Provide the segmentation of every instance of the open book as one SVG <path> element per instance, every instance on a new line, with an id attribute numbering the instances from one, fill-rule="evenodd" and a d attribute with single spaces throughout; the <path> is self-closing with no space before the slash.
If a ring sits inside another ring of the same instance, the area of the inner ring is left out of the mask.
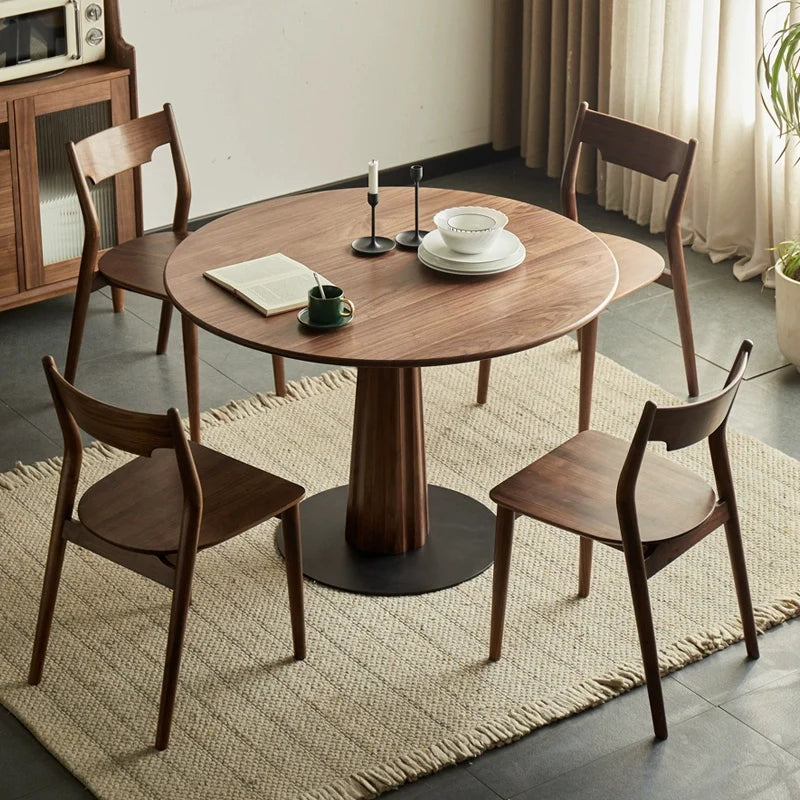
<path id="1" fill-rule="evenodd" d="M 280 253 L 275 253 L 267 256 L 206 271 L 205 276 L 233 293 L 266 315 L 270 315 L 306 306 L 308 301 L 308 291 L 316 284 L 313 272 L 304 265 Z M 320 275 L 320 281 L 324 284 L 331 283 Z"/>

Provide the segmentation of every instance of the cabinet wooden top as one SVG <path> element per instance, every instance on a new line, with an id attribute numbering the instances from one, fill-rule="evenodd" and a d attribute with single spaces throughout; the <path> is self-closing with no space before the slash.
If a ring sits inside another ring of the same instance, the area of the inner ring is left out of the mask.
<path id="1" fill-rule="evenodd" d="M 60 92 L 94 82 L 107 81 L 117 78 L 130 76 L 130 70 L 113 64 L 99 63 L 69 68 L 58 74 L 54 75 L 37 76 L 37 79 L 0 84 L 0 102 L 10 102 L 21 98 L 35 96 L 56 91 Z"/>

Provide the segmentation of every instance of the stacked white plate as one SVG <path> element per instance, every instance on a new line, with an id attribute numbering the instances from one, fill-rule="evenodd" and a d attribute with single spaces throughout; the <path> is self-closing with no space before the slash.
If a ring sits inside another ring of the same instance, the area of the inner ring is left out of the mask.
<path id="1" fill-rule="evenodd" d="M 438 230 L 432 231 L 425 235 L 417 251 L 419 260 L 431 269 L 451 274 L 468 275 L 485 275 L 498 273 L 517 267 L 525 258 L 526 250 L 516 235 L 504 229 L 487 250 L 477 254 L 466 254 L 455 252 L 446 246 Z"/>

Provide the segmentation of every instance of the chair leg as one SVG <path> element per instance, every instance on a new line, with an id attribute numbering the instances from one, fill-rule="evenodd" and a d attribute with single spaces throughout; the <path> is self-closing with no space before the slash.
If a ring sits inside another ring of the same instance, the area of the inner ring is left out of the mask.
<path id="1" fill-rule="evenodd" d="M 491 359 L 484 359 L 479 362 L 479 372 L 478 379 L 477 396 L 476 400 L 478 404 L 484 404 L 487 402 L 491 365 Z"/>
<path id="2" fill-rule="evenodd" d="M 593 540 L 582 536 L 579 541 L 579 557 L 578 580 L 578 596 L 582 598 L 588 597 L 590 591 L 592 567 L 593 545 Z"/>
<path id="3" fill-rule="evenodd" d="M 682 349 L 689 396 L 694 397 L 699 396 L 699 386 L 689 303 L 688 287 L 685 272 L 681 270 L 675 270 L 672 275 L 674 297 Z"/>
<path id="4" fill-rule="evenodd" d="M 515 514 L 512 510 L 498 505 L 496 524 L 493 576 L 489 659 L 496 662 L 501 656 L 509 576 Z"/>
<path id="5" fill-rule="evenodd" d="M 283 533 L 291 626 L 294 651 L 294 659 L 299 660 L 306 658 L 306 638 L 304 613 L 302 557 L 299 506 L 295 505 L 281 514 Z"/>
<path id="6" fill-rule="evenodd" d="M 187 391 L 187 398 L 189 415 L 190 435 L 195 442 L 200 442 L 200 411 L 199 388 L 199 364 L 198 335 L 196 326 L 188 316 L 181 315 L 184 352 L 184 361 Z"/>
<path id="7" fill-rule="evenodd" d="M 625 547 L 624 551 L 636 622 L 655 736 L 661 740 L 666 739 L 668 734 L 659 666 L 645 566 L 641 546 L 632 548 Z"/>
<path id="8" fill-rule="evenodd" d="M 173 592 L 169 627 L 156 734 L 156 749 L 163 750 L 168 746 L 175 704 L 180 666 L 189 608 L 191 602 L 194 553 L 184 560 L 189 563 L 178 564 Z"/>
<path id="9" fill-rule="evenodd" d="M 166 353 L 169 336 L 172 313 L 173 308 L 172 303 L 167 299 L 163 299 L 162 304 L 156 351 L 158 355 L 162 355 Z"/>
<path id="10" fill-rule="evenodd" d="M 275 391 L 276 395 L 280 397 L 286 397 L 285 363 L 284 358 L 280 356 L 272 355 L 272 366 Z"/>
<path id="11" fill-rule="evenodd" d="M 112 305 L 115 313 L 120 313 L 124 311 L 125 307 L 125 290 L 115 286 L 111 288 L 112 294 Z"/>
<path id="12" fill-rule="evenodd" d="M 747 653 L 751 659 L 757 659 L 759 655 L 759 648 L 757 640 L 757 631 L 754 618 L 751 598 L 738 518 L 735 513 L 725 525 L 725 530 L 729 554 L 745 640 Z"/>
<path id="13" fill-rule="evenodd" d="M 60 526 L 51 536 L 39 609 L 35 636 L 28 678 L 28 684 L 37 685 L 41 680 L 60 580 L 66 545 L 66 541 L 62 538 Z"/>
<path id="14" fill-rule="evenodd" d="M 587 430 L 590 425 L 593 382 L 597 335 L 598 321 L 596 317 L 584 326 L 579 332 L 581 336 L 581 345 L 580 352 L 581 356 L 580 367 L 579 402 L 579 431 Z"/>
<path id="15" fill-rule="evenodd" d="M 66 361 L 63 375 L 68 382 L 74 383 L 82 342 L 83 335 L 88 311 L 90 296 L 94 287 L 94 274 L 85 268 L 81 267 L 76 290 L 68 344 Z"/>

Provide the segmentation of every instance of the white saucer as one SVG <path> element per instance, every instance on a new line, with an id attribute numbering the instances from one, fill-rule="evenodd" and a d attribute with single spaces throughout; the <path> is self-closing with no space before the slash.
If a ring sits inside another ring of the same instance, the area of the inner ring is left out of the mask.
<path id="1" fill-rule="evenodd" d="M 504 228 L 500 233 L 497 238 L 487 250 L 476 254 L 468 254 L 455 252 L 446 246 L 438 230 L 429 232 L 423 239 L 420 248 L 425 250 L 429 255 L 437 257 L 444 263 L 449 263 L 455 267 L 462 264 L 483 264 L 501 261 L 507 258 L 517 251 L 521 244 L 517 236 Z"/>
<path id="2" fill-rule="evenodd" d="M 466 276 L 482 276 L 491 275 L 504 272 L 514 268 L 524 261 L 527 254 L 523 246 L 520 252 L 512 259 L 502 260 L 496 263 L 490 264 L 475 265 L 473 269 L 458 268 L 451 266 L 442 264 L 433 260 L 430 256 L 423 251 L 418 250 L 418 258 L 425 266 L 436 271 L 453 275 Z"/>
<path id="3" fill-rule="evenodd" d="M 444 257 L 436 253 L 429 251 L 426 245 L 431 234 L 427 235 L 418 250 L 418 258 L 425 265 L 434 270 L 450 274 L 465 275 L 491 275 L 509 270 L 519 265 L 526 258 L 526 250 L 517 237 L 509 233 L 507 241 L 515 246 L 509 252 L 507 244 L 505 249 L 493 252 L 505 252 L 506 255 L 489 261 L 467 262 L 457 260 L 451 257 L 461 255 L 448 250 L 450 257 Z M 486 253 L 475 254 L 485 258 Z"/>

